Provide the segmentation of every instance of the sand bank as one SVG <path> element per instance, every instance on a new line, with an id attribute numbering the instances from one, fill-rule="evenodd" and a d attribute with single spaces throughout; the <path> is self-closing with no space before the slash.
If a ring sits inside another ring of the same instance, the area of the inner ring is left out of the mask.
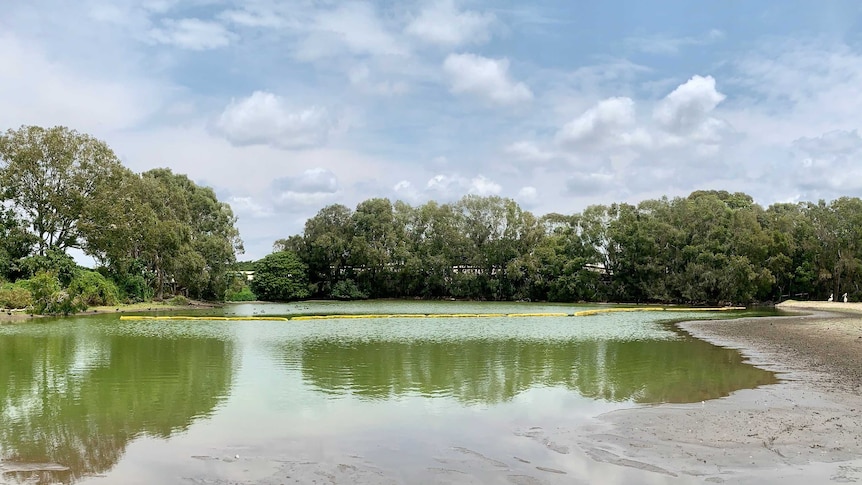
<path id="1" fill-rule="evenodd" d="M 575 442 L 588 454 L 597 460 L 648 469 L 667 476 L 666 484 L 694 478 L 710 483 L 793 484 L 862 482 L 862 303 L 791 302 L 779 308 L 809 313 L 803 316 L 681 323 L 679 328 L 717 345 L 739 349 L 753 364 L 779 373 L 784 382 L 758 389 L 741 391 L 722 399 L 687 405 L 661 405 L 613 412 L 600 416 L 597 423 L 584 429 L 561 432 L 542 438 L 559 442 Z"/>

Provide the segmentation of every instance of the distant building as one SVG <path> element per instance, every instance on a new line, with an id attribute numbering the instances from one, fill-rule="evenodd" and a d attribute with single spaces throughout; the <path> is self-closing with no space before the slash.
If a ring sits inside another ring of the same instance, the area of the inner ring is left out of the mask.
<path id="1" fill-rule="evenodd" d="M 248 283 L 254 279 L 254 271 L 244 270 L 238 271 L 230 271 L 226 273 L 230 277 L 235 277 L 244 278 Z"/>

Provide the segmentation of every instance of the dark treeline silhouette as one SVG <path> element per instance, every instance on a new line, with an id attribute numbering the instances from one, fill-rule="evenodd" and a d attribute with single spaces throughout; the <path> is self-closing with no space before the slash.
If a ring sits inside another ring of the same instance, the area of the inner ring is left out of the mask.
<path id="1" fill-rule="evenodd" d="M 659 302 L 699 304 L 772 302 L 789 297 L 817 299 L 848 292 L 852 300 L 862 296 L 862 199 L 845 197 L 829 202 L 776 203 L 764 209 L 746 194 L 721 191 L 695 191 L 687 197 L 593 206 L 573 215 L 552 214 L 536 217 L 510 199 L 469 195 L 454 204 L 426 203 L 417 207 L 376 197 L 362 202 L 353 211 L 342 205 L 329 205 L 306 222 L 303 234 L 276 241 L 274 250 L 294 252 L 308 268 L 308 281 L 313 297 L 355 298 L 406 297 L 512 300 Z"/>

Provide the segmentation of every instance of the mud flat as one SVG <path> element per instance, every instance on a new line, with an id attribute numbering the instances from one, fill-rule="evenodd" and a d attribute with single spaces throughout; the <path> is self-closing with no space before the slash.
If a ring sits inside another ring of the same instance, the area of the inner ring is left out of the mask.
<path id="1" fill-rule="evenodd" d="M 862 304 L 790 302 L 779 308 L 802 313 L 798 316 L 731 320 L 684 322 L 679 327 L 695 336 L 721 346 L 739 349 L 754 365 L 779 373 L 782 383 L 738 392 L 725 398 L 688 405 L 661 405 L 616 411 L 600 416 L 597 423 L 583 429 L 552 432 L 542 438 L 560 443 L 574 442 L 595 460 L 643 469 L 667 476 L 666 483 L 688 482 L 693 477 L 708 483 L 778 484 L 843 483 L 862 482 Z"/>

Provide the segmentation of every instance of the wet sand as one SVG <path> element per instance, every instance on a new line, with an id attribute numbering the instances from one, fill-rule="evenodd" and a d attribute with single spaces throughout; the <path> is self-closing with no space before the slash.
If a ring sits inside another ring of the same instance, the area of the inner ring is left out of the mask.
<path id="1" fill-rule="evenodd" d="M 739 349 L 753 364 L 779 373 L 784 382 L 758 389 L 741 391 L 722 399 L 687 405 L 663 405 L 617 411 L 600 416 L 597 423 L 581 430 L 568 430 L 543 437 L 559 442 L 574 442 L 596 460 L 649 470 L 669 476 L 668 483 L 674 483 L 673 477 L 696 477 L 708 483 L 793 484 L 862 482 L 862 304 L 792 302 L 779 306 L 785 310 L 805 312 L 804 316 L 689 322 L 678 324 L 683 330 L 717 345 Z"/>

